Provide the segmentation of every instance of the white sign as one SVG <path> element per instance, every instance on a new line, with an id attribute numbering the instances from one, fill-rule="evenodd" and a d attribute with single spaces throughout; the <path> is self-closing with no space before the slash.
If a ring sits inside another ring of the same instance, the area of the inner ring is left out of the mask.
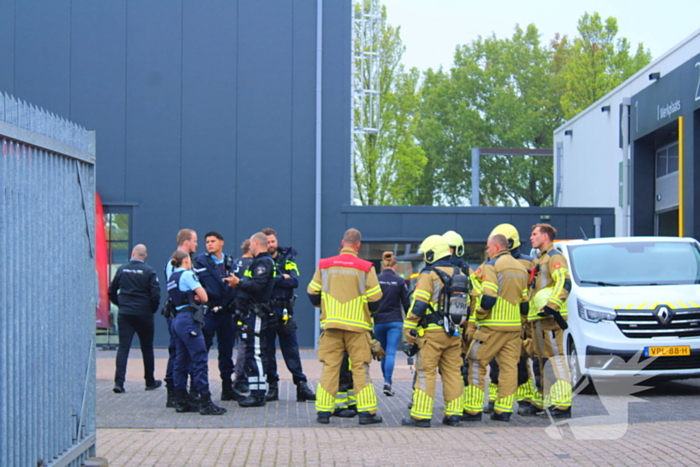
<path id="1" fill-rule="evenodd" d="M 669 118 L 675 113 L 681 111 L 681 103 L 680 99 L 670 103 L 663 106 L 657 105 L 657 121 L 662 119 Z"/>

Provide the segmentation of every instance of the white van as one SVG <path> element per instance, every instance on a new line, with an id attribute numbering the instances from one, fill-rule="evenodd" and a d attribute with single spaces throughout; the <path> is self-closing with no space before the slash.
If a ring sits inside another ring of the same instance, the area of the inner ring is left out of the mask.
<path id="1" fill-rule="evenodd" d="M 622 237 L 557 242 L 555 246 L 565 255 L 569 263 L 572 282 L 572 289 L 567 302 L 569 328 L 565 336 L 574 387 L 589 375 L 595 379 L 638 374 L 659 380 L 682 379 L 700 377 L 700 244 L 693 238 L 657 237 Z M 640 350 L 642 354 L 639 365 L 627 364 Z"/>

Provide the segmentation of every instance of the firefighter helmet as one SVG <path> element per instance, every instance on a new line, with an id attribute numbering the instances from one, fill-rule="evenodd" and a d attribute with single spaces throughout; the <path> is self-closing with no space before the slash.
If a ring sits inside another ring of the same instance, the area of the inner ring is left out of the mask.
<path id="1" fill-rule="evenodd" d="M 426 263 L 431 264 L 440 259 L 451 256 L 449 245 L 441 235 L 432 235 L 423 240 L 418 250 L 418 251 L 423 253 Z"/>
<path id="2" fill-rule="evenodd" d="M 551 296 L 553 291 L 553 287 L 548 287 L 542 289 L 535 294 L 532 301 L 536 311 L 537 312 L 541 311 L 547 304 Z"/>
<path id="3" fill-rule="evenodd" d="M 519 238 L 519 234 L 516 228 L 512 224 L 504 223 L 497 226 L 493 229 L 489 235 L 489 238 L 495 235 L 499 234 L 504 235 L 508 243 L 508 249 L 513 250 L 521 245 Z"/>
<path id="4" fill-rule="evenodd" d="M 462 257 L 464 253 L 464 242 L 462 237 L 456 232 L 451 230 L 452 231 L 445 232 L 442 236 L 449 246 L 455 248 L 455 256 Z"/>

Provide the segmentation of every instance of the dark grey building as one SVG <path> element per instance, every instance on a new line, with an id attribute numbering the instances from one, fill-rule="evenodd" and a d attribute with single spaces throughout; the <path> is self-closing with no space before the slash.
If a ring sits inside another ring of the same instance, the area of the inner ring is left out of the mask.
<path id="1" fill-rule="evenodd" d="M 296 247 L 302 279 L 298 312 L 301 346 L 313 347 L 314 309 L 307 303 L 305 289 L 315 267 L 316 250 L 325 257 L 336 253 L 344 229 L 354 226 L 364 232 L 371 260 L 383 249 L 400 247 L 409 254 L 424 236 L 454 228 L 480 248 L 493 225 L 513 221 L 527 238 L 529 226 L 543 218 L 563 227 L 561 237 L 580 237 L 579 225 L 594 234 L 594 218 L 601 219 L 602 235 L 613 235 L 612 209 L 524 210 L 481 208 L 351 208 L 351 0 L 284 0 L 256 1 L 216 0 L 0 0 L 0 89 L 97 131 L 97 189 L 105 207 L 112 263 L 124 262 L 133 243 L 147 244 L 150 263 L 160 270 L 176 247 L 175 236 L 180 228 L 193 228 L 199 233 L 200 251 L 204 251 L 204 233 L 212 229 L 224 233 L 227 253 L 238 255 L 240 242 L 265 226 L 277 229 L 280 245 Z M 320 158 L 317 162 L 317 102 L 322 113 Z M 156 334 L 156 345 L 166 345 L 167 334 L 163 321 Z M 322 26 L 322 62 L 316 62 L 318 26 Z M 320 209 L 317 213 L 317 167 L 320 171 Z M 317 71 L 322 72 L 321 93 L 316 93 Z M 317 24 L 317 5 L 322 4 L 322 25 Z"/>

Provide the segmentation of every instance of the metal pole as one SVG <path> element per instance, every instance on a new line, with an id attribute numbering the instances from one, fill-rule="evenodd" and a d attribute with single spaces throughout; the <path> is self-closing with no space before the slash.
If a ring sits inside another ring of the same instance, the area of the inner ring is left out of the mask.
<path id="1" fill-rule="evenodd" d="M 323 32 L 323 0 L 317 0 L 317 12 L 316 63 L 316 166 L 315 195 L 315 261 L 317 265 L 321 257 L 321 213 L 322 207 L 321 203 L 322 193 L 322 74 Z M 314 313 L 315 317 L 314 345 L 315 350 L 317 350 L 319 334 L 319 309 L 314 307 Z"/>
<path id="2" fill-rule="evenodd" d="M 601 232 L 602 218 L 600 217 L 594 217 L 593 221 L 594 221 L 595 238 L 600 238 L 601 236 Z"/>
<path id="3" fill-rule="evenodd" d="M 472 148 L 472 154 L 471 173 L 472 182 L 471 205 L 474 206 L 479 206 L 480 204 L 480 148 Z"/>
<path id="4" fill-rule="evenodd" d="M 622 216 L 623 220 L 622 227 L 622 236 L 629 236 L 630 229 L 629 188 L 629 138 L 630 130 L 629 126 L 630 122 L 630 98 L 623 98 L 623 105 L 621 110 L 623 113 L 621 121 L 623 146 L 622 149 Z"/>

